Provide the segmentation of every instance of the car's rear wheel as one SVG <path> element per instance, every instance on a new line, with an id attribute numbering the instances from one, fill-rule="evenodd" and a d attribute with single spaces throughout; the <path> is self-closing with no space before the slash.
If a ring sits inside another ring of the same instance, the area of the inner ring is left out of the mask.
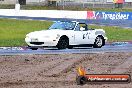
<path id="1" fill-rule="evenodd" d="M 66 49 L 68 47 L 69 43 L 69 41 L 67 37 L 61 37 L 57 45 L 57 48 L 60 49 Z"/>
<path id="2" fill-rule="evenodd" d="M 103 45 L 104 41 L 103 37 L 99 36 L 97 36 L 94 43 L 93 47 L 96 48 L 101 48 Z"/>

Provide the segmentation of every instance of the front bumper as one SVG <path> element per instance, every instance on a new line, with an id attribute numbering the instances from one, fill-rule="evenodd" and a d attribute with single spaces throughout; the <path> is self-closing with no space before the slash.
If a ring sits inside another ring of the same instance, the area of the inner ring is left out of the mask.
<path id="1" fill-rule="evenodd" d="M 25 41 L 29 46 L 34 47 L 42 47 L 55 46 L 57 45 L 58 41 L 57 39 L 51 39 L 53 38 L 49 39 L 43 39 L 39 38 L 35 41 L 34 42 L 31 38 L 27 38 L 26 36 Z"/>

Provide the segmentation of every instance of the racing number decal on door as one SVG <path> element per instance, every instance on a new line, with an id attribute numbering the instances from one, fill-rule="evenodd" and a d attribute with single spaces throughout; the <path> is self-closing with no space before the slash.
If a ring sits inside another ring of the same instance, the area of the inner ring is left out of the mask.
<path id="1" fill-rule="evenodd" d="M 83 39 L 85 39 L 85 34 L 83 34 Z"/>
<path id="2" fill-rule="evenodd" d="M 83 39 L 88 38 L 89 39 L 88 33 L 89 35 L 88 31 L 86 34 L 83 34 Z"/>

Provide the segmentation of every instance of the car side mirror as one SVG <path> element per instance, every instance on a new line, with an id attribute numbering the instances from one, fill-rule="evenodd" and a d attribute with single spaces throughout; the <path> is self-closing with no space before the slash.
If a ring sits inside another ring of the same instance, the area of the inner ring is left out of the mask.
<path id="1" fill-rule="evenodd" d="M 81 26 L 80 31 L 84 31 L 86 29 L 82 27 Z"/>

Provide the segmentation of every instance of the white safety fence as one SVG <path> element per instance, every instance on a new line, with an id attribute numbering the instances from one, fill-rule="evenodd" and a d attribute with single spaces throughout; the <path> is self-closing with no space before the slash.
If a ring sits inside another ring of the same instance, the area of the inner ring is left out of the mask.
<path id="1" fill-rule="evenodd" d="M 0 9 L 0 15 L 3 16 L 19 16 L 34 17 L 40 17 L 55 18 L 65 18 L 80 19 L 86 19 L 87 17 L 87 11 L 71 11 L 57 10 L 19 10 L 19 5 L 17 9 L 17 6 L 16 9 Z"/>

